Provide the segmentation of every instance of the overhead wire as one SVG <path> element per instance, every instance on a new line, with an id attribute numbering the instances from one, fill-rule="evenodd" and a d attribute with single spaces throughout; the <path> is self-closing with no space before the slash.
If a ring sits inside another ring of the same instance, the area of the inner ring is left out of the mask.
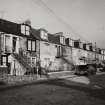
<path id="1" fill-rule="evenodd" d="M 68 28 L 71 32 L 72 33 L 82 39 L 86 41 L 87 41 L 86 38 L 85 38 L 81 35 L 74 31 L 74 29 L 69 25 L 71 24 L 69 24 L 63 19 L 59 16 L 50 8 L 48 6 L 43 0 L 32 0 L 32 1 L 36 6 L 36 2 L 41 8 L 48 9 L 46 10 L 50 13 L 49 16 L 51 14 L 60 22 Z"/>

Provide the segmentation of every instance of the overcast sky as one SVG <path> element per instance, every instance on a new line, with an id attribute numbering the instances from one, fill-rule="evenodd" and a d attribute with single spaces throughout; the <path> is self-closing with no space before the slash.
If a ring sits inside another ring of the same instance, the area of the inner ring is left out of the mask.
<path id="1" fill-rule="evenodd" d="M 105 48 L 105 6 L 105 0 L 0 0 L 0 17 L 8 20 L 20 23 L 21 22 L 25 21 L 26 19 L 30 19 L 34 28 L 44 28 L 50 32 L 48 33 L 51 33 L 64 32 L 67 37 L 68 33 L 69 33 L 70 37 L 75 38 L 81 38 L 89 41 L 94 43 L 96 40 L 98 47 Z"/>

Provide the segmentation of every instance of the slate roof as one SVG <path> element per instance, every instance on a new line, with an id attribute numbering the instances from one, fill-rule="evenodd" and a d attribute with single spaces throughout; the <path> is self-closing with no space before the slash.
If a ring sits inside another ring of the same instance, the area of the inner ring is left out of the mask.
<path id="1" fill-rule="evenodd" d="M 32 37 L 38 40 L 41 40 L 39 31 L 38 30 L 38 29 L 31 28 L 30 33 L 31 33 L 31 37 Z"/>
<path id="2" fill-rule="evenodd" d="M 20 25 L 16 23 L 12 22 L 2 19 L 0 19 L 0 31 L 10 34 L 15 34 L 16 35 L 20 34 Z"/>
<path id="3" fill-rule="evenodd" d="M 48 39 L 50 43 L 59 44 L 60 44 L 60 37 L 58 36 L 56 36 L 52 34 L 48 34 Z"/>
<path id="4" fill-rule="evenodd" d="M 45 41 L 50 43 L 59 44 L 60 44 L 60 40 L 59 36 L 56 36 L 53 34 L 48 33 L 48 40 L 42 39 L 40 36 L 40 30 L 42 29 L 37 29 L 31 28 L 31 32 L 30 30 L 31 34 L 31 36 L 32 36 L 37 39 L 41 41 Z"/>

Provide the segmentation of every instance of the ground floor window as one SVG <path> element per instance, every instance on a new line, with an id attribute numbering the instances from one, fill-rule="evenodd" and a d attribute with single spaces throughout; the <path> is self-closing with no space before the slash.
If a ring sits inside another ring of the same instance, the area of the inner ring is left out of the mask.
<path id="1" fill-rule="evenodd" d="M 6 66 L 8 65 L 8 56 L 6 55 L 1 55 L 1 65 Z"/>

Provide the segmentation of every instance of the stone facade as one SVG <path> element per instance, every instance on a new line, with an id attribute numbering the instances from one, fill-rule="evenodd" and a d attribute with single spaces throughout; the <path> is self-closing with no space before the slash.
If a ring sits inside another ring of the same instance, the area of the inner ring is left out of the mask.
<path id="1" fill-rule="evenodd" d="M 105 54 L 104 49 L 102 55 L 101 52 L 95 52 L 97 51 L 93 50 L 92 45 L 80 42 L 80 40 L 73 40 L 69 38 L 65 38 L 62 32 L 56 33 L 57 34 L 52 34 L 48 33 L 48 31 L 44 29 L 35 29 L 30 26 L 32 24 L 25 24 L 27 23 L 19 24 L 0 19 L 0 26 L 3 28 L 0 28 L 0 65 L 4 65 L 10 69 L 10 70 L 9 74 L 14 75 L 24 75 L 28 73 L 34 73 L 38 66 L 39 67 L 40 66 L 42 70 L 46 70 L 47 72 L 60 71 L 71 71 L 75 65 L 85 65 L 91 61 L 95 60 L 95 58 L 99 59 L 99 61 L 105 60 Z M 91 45 L 91 50 L 90 48 Z M 7 31 L 6 29 L 7 27 Z"/>

